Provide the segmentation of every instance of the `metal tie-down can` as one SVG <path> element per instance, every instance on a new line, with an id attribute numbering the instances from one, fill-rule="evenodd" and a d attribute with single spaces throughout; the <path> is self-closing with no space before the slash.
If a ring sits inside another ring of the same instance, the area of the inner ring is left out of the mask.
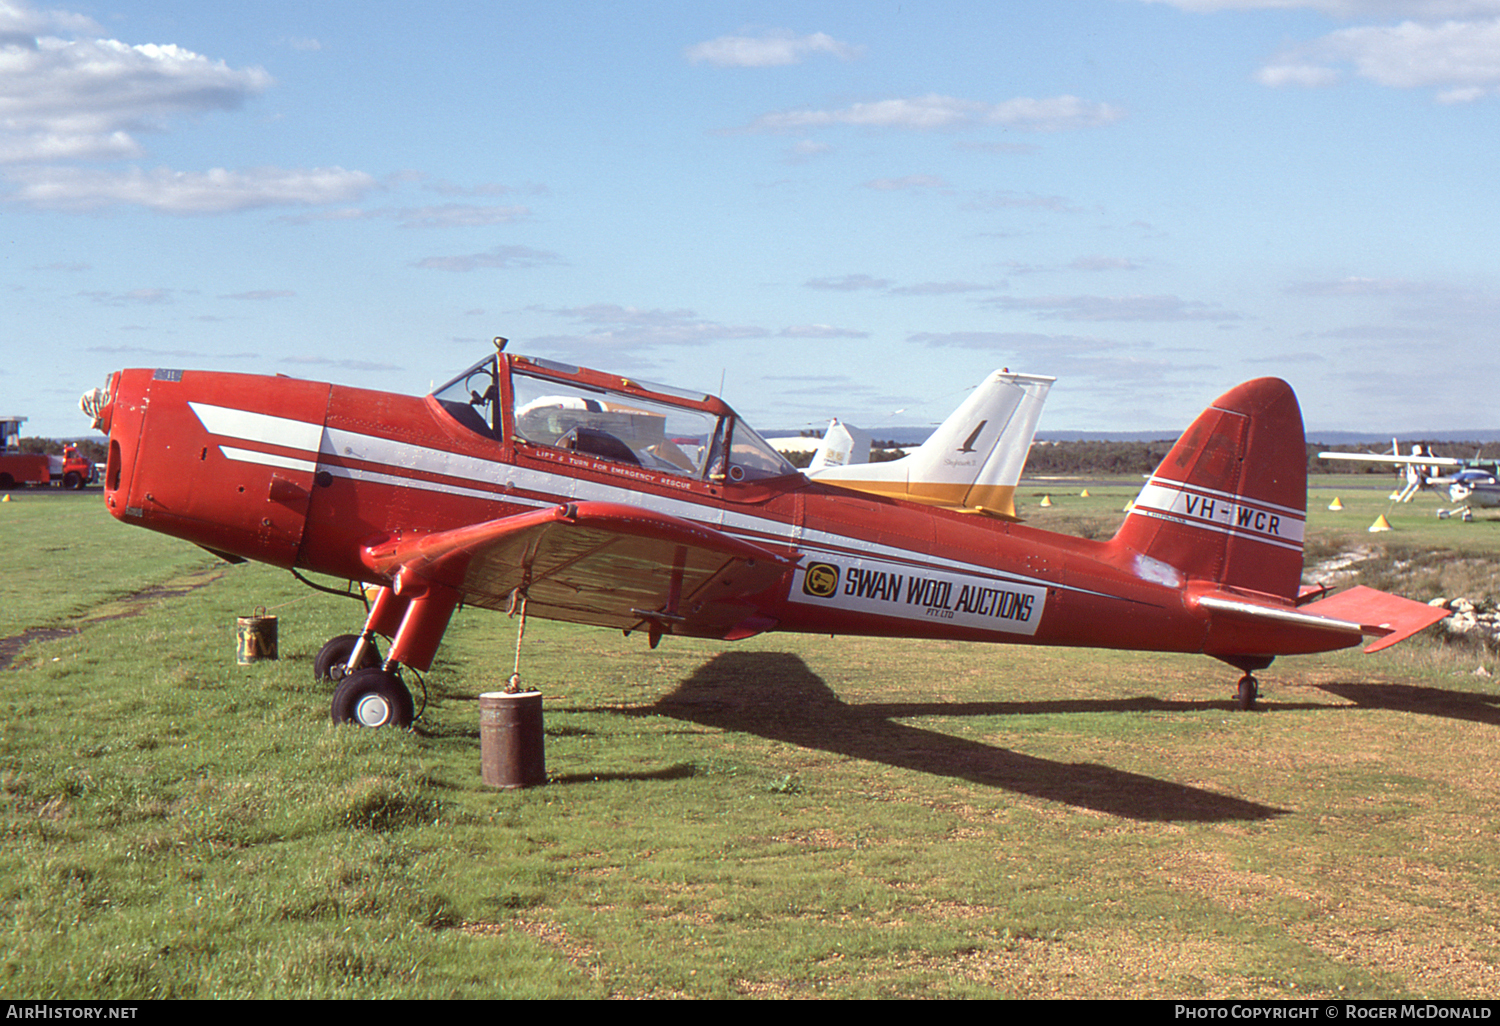
<path id="1" fill-rule="evenodd" d="M 237 663 L 245 665 L 262 660 L 278 660 L 278 625 L 276 617 L 266 615 L 264 607 L 260 607 L 256 615 L 239 617 L 236 623 L 236 643 Z"/>

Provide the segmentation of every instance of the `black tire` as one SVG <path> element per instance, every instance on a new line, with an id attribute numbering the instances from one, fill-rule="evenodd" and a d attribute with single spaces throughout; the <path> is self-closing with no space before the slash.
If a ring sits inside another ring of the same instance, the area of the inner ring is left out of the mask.
<path id="1" fill-rule="evenodd" d="M 409 728 L 414 718 L 413 697 L 397 676 L 380 668 L 367 668 L 353 672 L 339 684 L 332 699 L 331 715 L 334 722 L 373 728 L 388 727 Z"/>
<path id="2" fill-rule="evenodd" d="M 63 488 L 70 490 L 79 490 L 83 488 L 84 484 L 81 475 L 75 471 L 71 471 L 66 473 L 63 479 Z"/>
<path id="3" fill-rule="evenodd" d="M 1254 710 L 1258 695 L 1258 684 L 1254 677 L 1248 674 L 1239 681 L 1237 698 L 1239 709 L 1246 711 Z"/>
<path id="4" fill-rule="evenodd" d="M 314 678 L 318 681 L 340 682 L 348 675 L 347 662 L 359 640 L 359 635 L 340 635 L 327 642 L 315 657 L 314 666 Z M 353 669 L 379 667 L 381 660 L 378 651 L 373 642 L 367 646 L 359 666 Z"/>

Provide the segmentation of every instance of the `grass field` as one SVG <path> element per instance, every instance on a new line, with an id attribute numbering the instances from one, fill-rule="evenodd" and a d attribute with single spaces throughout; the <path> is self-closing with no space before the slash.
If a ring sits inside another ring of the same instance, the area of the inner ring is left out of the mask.
<path id="1" fill-rule="evenodd" d="M 327 723 L 328 689 L 311 681 L 311 658 L 326 638 L 355 628 L 359 604 L 307 591 L 280 570 L 219 565 L 199 549 L 114 523 L 94 495 L 20 494 L 1 506 L 0 638 L 40 628 L 0 674 L 0 898 L 5 927 L 0 989 L 10 998 L 289 997 L 1490 997 L 1500 989 L 1500 866 L 1495 807 L 1500 700 L 1491 654 L 1419 638 L 1383 654 L 1284 659 L 1261 675 L 1264 712 L 1234 710 L 1235 671 L 1206 658 L 772 635 L 733 645 L 667 639 L 652 652 L 642 638 L 539 622 L 529 623 L 522 674 L 545 694 L 548 785 L 501 793 L 480 784 L 477 697 L 510 673 L 515 622 L 483 611 L 461 611 L 417 700 L 426 704 L 417 732 L 364 732 Z M 1383 491 L 1341 492 L 1343 514 L 1318 480 L 1309 503 L 1312 554 L 1382 546 L 1368 571 L 1419 599 L 1453 589 L 1493 591 L 1498 522 L 1437 521 L 1427 504 L 1391 511 Z M 1035 526 L 1107 534 L 1138 483 L 1089 487 L 1052 482 L 1023 489 L 1022 511 Z M 281 660 L 240 667 L 234 657 L 234 620 L 261 607 L 278 617 Z M 1397 530 L 1366 533 L 1381 512 Z"/>

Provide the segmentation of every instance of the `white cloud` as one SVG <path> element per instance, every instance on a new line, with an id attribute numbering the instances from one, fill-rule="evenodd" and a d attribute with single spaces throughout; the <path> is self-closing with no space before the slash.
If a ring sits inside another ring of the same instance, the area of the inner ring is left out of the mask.
<path id="1" fill-rule="evenodd" d="M 1022 352 L 1045 352 L 1054 357 L 1076 357 L 1121 348 L 1121 343 L 1096 337 L 1063 335 L 1052 335 L 1022 332 L 976 331 L 957 331 L 953 332 L 918 332 L 907 336 L 910 342 L 930 346 Z"/>
<path id="2" fill-rule="evenodd" d="M 912 285 L 891 288 L 889 292 L 893 295 L 951 295 L 969 293 L 980 291 L 993 291 L 1001 286 L 968 281 L 958 280 L 956 281 L 941 281 L 925 282 Z"/>
<path id="3" fill-rule="evenodd" d="M 1003 309 L 1032 312 L 1041 319 L 1086 322 L 1127 321 L 1142 322 L 1215 321 L 1226 322 L 1240 319 L 1240 315 L 1211 304 L 1188 301 L 1169 295 L 1140 295 L 1117 297 L 1081 295 L 1063 295 L 1026 298 L 998 298 L 987 302 Z"/>
<path id="4" fill-rule="evenodd" d="M 1254 79 L 1264 85 L 1278 87 L 1286 85 L 1307 87 L 1311 88 L 1337 84 L 1343 77 L 1336 69 L 1304 63 L 1288 63 L 1265 66 L 1255 73 Z"/>
<path id="5" fill-rule="evenodd" d="M 1140 268 L 1140 264 L 1133 259 L 1125 258 L 1098 256 L 1082 256 L 1069 263 L 1068 268 L 1072 270 L 1094 272 L 1120 270 L 1136 270 Z"/>
<path id="6" fill-rule="evenodd" d="M 102 304 L 115 306 L 134 305 L 157 305 L 173 303 L 177 290 L 153 287 L 137 289 L 122 293 L 86 292 L 79 294 Z"/>
<path id="7" fill-rule="evenodd" d="M 96 345 L 85 348 L 85 352 L 132 358 L 138 356 L 161 357 L 199 361 L 241 359 L 263 359 L 265 354 L 251 351 L 243 352 L 215 352 L 196 350 L 177 349 L 173 350 L 139 346 L 121 345 Z M 137 326 L 124 326 L 122 330 L 148 330 Z"/>
<path id="8" fill-rule="evenodd" d="M 1313 2 L 1255 3 L 1245 0 L 1238 3 L 1177 3 L 1185 9 L 1206 10 L 1230 7 L 1313 7 L 1330 14 L 1357 20 L 1394 16 L 1407 19 L 1395 24 L 1364 24 L 1338 30 L 1310 42 L 1288 47 L 1253 76 L 1267 86 L 1327 87 L 1344 79 L 1348 73 L 1389 88 L 1432 88 L 1439 103 L 1468 103 L 1500 90 L 1500 0 L 1434 0 L 1403 2 Z"/>
<path id="9" fill-rule="evenodd" d="M 291 290 L 254 290 L 246 292 L 224 295 L 218 298 L 252 301 L 263 301 L 295 297 L 297 293 Z"/>
<path id="10" fill-rule="evenodd" d="M 880 178 L 864 183 L 864 187 L 879 191 L 899 191 L 928 188 L 944 188 L 947 184 L 940 176 L 920 175 L 909 175 L 898 178 Z"/>
<path id="11" fill-rule="evenodd" d="M 799 37 L 786 29 L 765 31 L 758 36 L 727 35 L 688 47 L 683 51 L 686 59 L 693 64 L 706 63 L 721 67 L 759 67 L 782 66 L 800 63 L 810 55 L 827 54 L 846 60 L 854 59 L 862 53 L 863 48 L 842 43 L 821 32 Z"/>
<path id="12" fill-rule="evenodd" d="M 1103 126 L 1124 118 L 1124 111 L 1108 104 L 1085 101 L 1070 95 L 1041 99 L 1021 97 L 995 104 L 932 94 L 923 96 L 857 103 L 840 109 L 822 110 L 805 109 L 770 113 L 757 118 L 746 130 L 772 132 L 796 131 L 837 126 L 924 131 L 942 131 L 995 126 L 1036 131 L 1050 131 Z"/>
<path id="13" fill-rule="evenodd" d="M 402 227 L 478 227 L 512 223 L 530 216 L 531 211 L 525 206 L 492 206 L 465 204 L 442 204 L 442 205 L 408 208 L 390 212 L 390 216 L 396 217 Z"/>
<path id="14" fill-rule="evenodd" d="M 863 274 L 852 274 L 837 278 L 826 278 L 812 279 L 804 282 L 805 287 L 822 290 L 837 291 L 884 290 L 893 283 L 887 279 L 879 279 Z"/>
<path id="15" fill-rule="evenodd" d="M 96 210 L 117 205 L 139 206 L 162 213 L 182 215 L 223 213 L 281 205 L 313 205 L 352 201 L 376 187 L 376 181 L 368 174 L 336 168 L 291 169 L 263 168 L 242 172 L 219 168 L 204 172 L 177 172 L 163 167 L 148 172 L 135 167 L 124 171 L 84 169 L 60 166 L 13 168 L 6 177 L 17 187 L 7 197 L 12 201 L 38 207 L 79 211 Z"/>
<path id="16" fill-rule="evenodd" d="M 200 172 L 140 168 L 88 169 L 77 166 L 80 161 L 112 163 L 145 155 L 139 136 L 166 131 L 174 120 L 237 109 L 272 85 L 272 77 L 260 67 L 237 68 L 173 44 L 132 44 L 101 37 L 104 30 L 86 17 L 59 11 L 40 11 L 13 0 L 0 0 L 0 164 L 7 165 L 2 177 L 11 188 L 0 200 L 60 210 L 93 211 L 123 204 L 171 214 L 214 214 L 280 205 L 311 206 L 356 200 L 377 186 L 371 176 L 337 167 L 288 169 L 265 167 L 241 171 L 218 168 Z"/>
<path id="17" fill-rule="evenodd" d="M 84 16 L 62 11 L 37 11 L 23 4 L 0 0 L 0 46 L 20 45 L 31 46 L 38 37 L 53 32 L 86 33 L 97 34 L 102 31 L 94 21 Z"/>
<path id="18" fill-rule="evenodd" d="M 1358 75 L 1386 86 L 1398 88 L 1443 87 L 1469 91 L 1493 88 L 1500 83 L 1500 17 L 1485 21 L 1451 21 L 1436 25 L 1424 25 L 1409 21 L 1395 26 L 1367 26 L 1341 30 L 1325 38 L 1320 45 L 1330 51 L 1330 55 L 1353 64 Z"/>
<path id="19" fill-rule="evenodd" d="M 343 370 L 380 372 L 402 370 L 401 366 L 388 363 L 350 359 L 339 359 L 308 355 L 294 355 L 280 358 L 280 363 L 304 366 L 325 366 Z"/>
<path id="20" fill-rule="evenodd" d="M 1040 209 L 1061 212 L 1074 212 L 1078 209 L 1064 197 L 1008 192 L 991 192 L 977 195 L 961 204 L 965 210 L 1003 209 Z"/>
<path id="21" fill-rule="evenodd" d="M 776 334 L 784 339 L 870 339 L 870 333 L 852 329 L 842 329 L 831 324 L 794 324 L 781 330 Z"/>
<path id="22" fill-rule="evenodd" d="M 560 316 L 594 326 L 586 334 L 570 335 L 536 336 L 532 341 L 572 352 L 589 352 L 602 347 L 615 351 L 631 351 L 661 347 L 692 346 L 714 342 L 767 337 L 770 333 L 763 327 L 747 325 L 736 326 L 700 319 L 695 311 L 684 309 L 666 310 L 629 307 L 612 304 L 592 304 L 587 306 L 550 311 Z"/>
<path id="23" fill-rule="evenodd" d="M 522 246 L 498 246 L 482 253 L 442 257 L 429 257 L 413 264 L 418 268 L 463 272 L 489 268 L 502 269 L 530 268 L 546 264 L 558 264 L 563 262 L 557 254 Z"/>
<path id="24" fill-rule="evenodd" d="M 161 130 L 170 116 L 234 109 L 272 84 L 271 76 L 260 68 L 236 69 L 177 46 L 149 44 L 133 46 L 113 40 L 69 40 L 43 36 L 21 41 L 13 28 L 0 30 L 0 157 L 9 162 L 71 158 L 108 159 L 137 155 L 141 150 L 132 133 Z M 8 19 L 13 27 L 21 19 Z"/>
<path id="25" fill-rule="evenodd" d="M 1403 279 L 1386 278 L 1346 277 L 1341 279 L 1304 281 L 1288 285 L 1285 290 L 1288 294 L 1312 297 L 1428 296 L 1450 290 L 1440 286 Z"/>
<path id="26" fill-rule="evenodd" d="M 792 164 L 802 164 L 832 152 L 834 148 L 830 144 L 804 139 L 790 147 L 783 158 L 785 163 Z"/>
<path id="27" fill-rule="evenodd" d="M 1349 19 L 1400 17 L 1419 19 L 1463 18 L 1500 12 L 1500 0 L 1142 0 L 1147 3 L 1164 3 L 1189 12 L 1208 13 L 1224 10 L 1279 10 L 1312 9 L 1334 17 Z"/>

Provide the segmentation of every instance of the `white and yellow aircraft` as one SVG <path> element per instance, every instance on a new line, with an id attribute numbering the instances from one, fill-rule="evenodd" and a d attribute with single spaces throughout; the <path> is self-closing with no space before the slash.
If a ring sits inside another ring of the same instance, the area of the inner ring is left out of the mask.
<path id="1" fill-rule="evenodd" d="M 1056 378 L 1001 370 L 991 373 L 923 444 L 898 460 L 875 463 L 868 462 L 869 434 L 834 421 L 807 473 L 812 479 L 870 493 L 1012 520 L 1016 519 L 1014 492 L 1023 470 L 1045 400 Z"/>

